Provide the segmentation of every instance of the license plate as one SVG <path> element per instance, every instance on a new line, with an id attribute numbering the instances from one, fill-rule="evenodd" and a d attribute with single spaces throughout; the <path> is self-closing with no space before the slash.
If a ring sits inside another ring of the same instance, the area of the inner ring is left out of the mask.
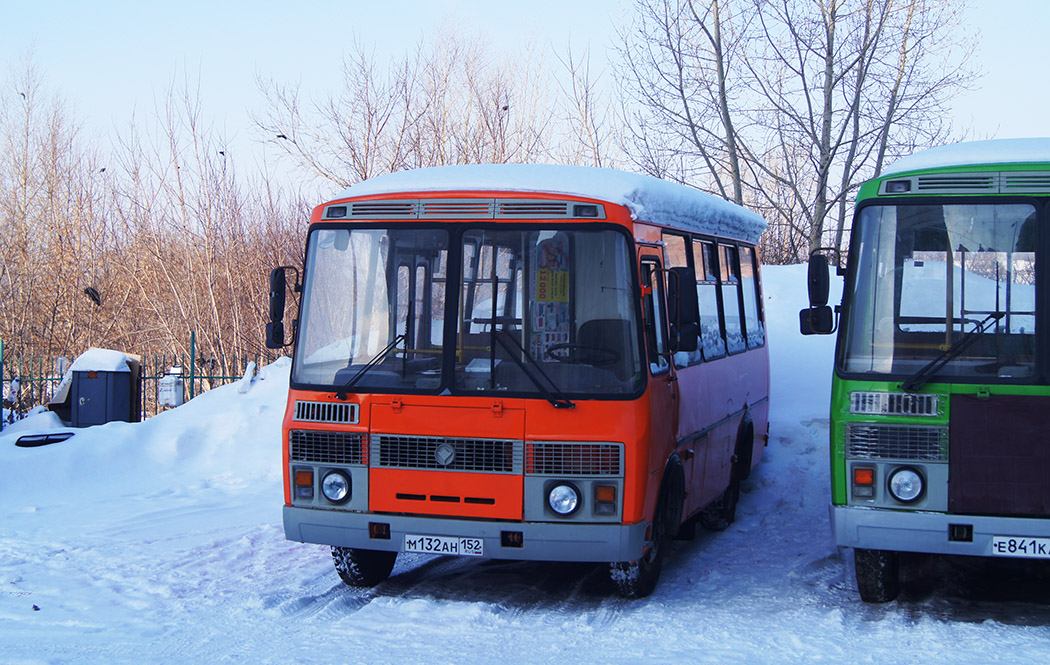
<path id="1" fill-rule="evenodd" d="M 415 535 L 406 534 L 404 540 L 404 552 L 468 556 L 478 557 L 483 556 L 483 540 L 479 538 Z"/>
<path id="2" fill-rule="evenodd" d="M 991 547 L 993 556 L 1050 559 L 1050 538 L 1013 537 L 1001 536 L 993 536 Z"/>

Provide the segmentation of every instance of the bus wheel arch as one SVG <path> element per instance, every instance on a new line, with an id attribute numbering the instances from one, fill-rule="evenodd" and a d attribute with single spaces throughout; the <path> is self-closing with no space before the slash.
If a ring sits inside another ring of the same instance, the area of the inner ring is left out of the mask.
<path id="1" fill-rule="evenodd" d="M 641 557 L 633 562 L 614 562 L 609 564 L 610 578 L 620 595 L 629 598 L 640 598 L 650 595 L 657 585 L 666 553 L 681 524 L 684 509 L 685 489 L 684 467 L 677 454 L 672 454 L 666 464 L 653 517 L 651 537 Z"/>
<path id="2" fill-rule="evenodd" d="M 747 480 L 751 474 L 755 439 L 754 424 L 749 411 L 745 411 L 738 433 L 737 440 L 734 451 L 733 479 L 739 481 Z"/>
<path id="3" fill-rule="evenodd" d="M 722 531 L 728 528 L 735 520 L 742 482 L 750 476 L 754 439 L 754 427 L 749 413 L 745 412 L 744 418 L 739 428 L 733 454 L 729 485 L 720 496 L 702 509 L 698 516 L 700 524 L 706 529 L 712 531 Z"/>

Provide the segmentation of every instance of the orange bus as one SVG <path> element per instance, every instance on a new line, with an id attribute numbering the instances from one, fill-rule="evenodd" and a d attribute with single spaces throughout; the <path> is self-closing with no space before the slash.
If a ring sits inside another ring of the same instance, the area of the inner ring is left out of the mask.
<path id="1" fill-rule="evenodd" d="M 503 165 L 438 167 L 390 174 L 362 182 L 312 211 L 302 277 L 293 276 L 300 307 L 286 337 L 284 313 L 290 266 L 272 271 L 267 343 L 272 349 L 295 343 L 284 434 L 284 526 L 287 539 L 331 546 L 336 569 L 347 585 L 372 586 L 389 577 L 399 552 L 526 560 L 607 562 L 617 591 L 628 597 L 646 596 L 656 585 L 671 538 L 689 538 L 697 525 L 724 530 L 734 519 L 741 482 L 758 462 L 768 435 L 768 365 L 756 244 L 766 222 L 750 211 L 682 185 L 608 169 L 552 166 Z"/>

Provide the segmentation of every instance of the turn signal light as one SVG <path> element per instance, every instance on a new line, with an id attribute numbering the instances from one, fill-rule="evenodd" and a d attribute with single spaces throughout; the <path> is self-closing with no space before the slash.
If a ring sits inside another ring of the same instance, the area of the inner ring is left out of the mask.
<path id="1" fill-rule="evenodd" d="M 296 468 L 294 471 L 294 495 L 296 499 L 307 500 L 312 500 L 314 497 L 314 474 L 313 469 L 305 468 Z"/>
<path id="2" fill-rule="evenodd" d="M 860 498 L 874 498 L 875 469 L 871 468 L 855 467 L 853 470 L 853 496 Z"/>
<path id="3" fill-rule="evenodd" d="M 594 513 L 600 515 L 612 515 L 616 514 L 616 486 L 612 485 L 596 485 L 594 491 L 595 500 Z"/>
<path id="4" fill-rule="evenodd" d="M 859 485 L 874 485 L 874 469 L 866 468 L 856 468 L 853 470 L 854 476 L 854 484 Z"/>

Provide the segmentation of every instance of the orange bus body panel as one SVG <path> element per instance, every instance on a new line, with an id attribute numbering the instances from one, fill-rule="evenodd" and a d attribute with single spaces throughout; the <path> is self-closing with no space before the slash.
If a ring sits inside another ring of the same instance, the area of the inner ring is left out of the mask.
<path id="1" fill-rule="evenodd" d="M 436 473 L 431 471 L 392 469 L 372 469 L 370 474 L 369 493 L 369 506 L 371 511 L 495 519 L 520 520 L 522 515 L 523 479 L 522 475 L 445 472 Z"/>

